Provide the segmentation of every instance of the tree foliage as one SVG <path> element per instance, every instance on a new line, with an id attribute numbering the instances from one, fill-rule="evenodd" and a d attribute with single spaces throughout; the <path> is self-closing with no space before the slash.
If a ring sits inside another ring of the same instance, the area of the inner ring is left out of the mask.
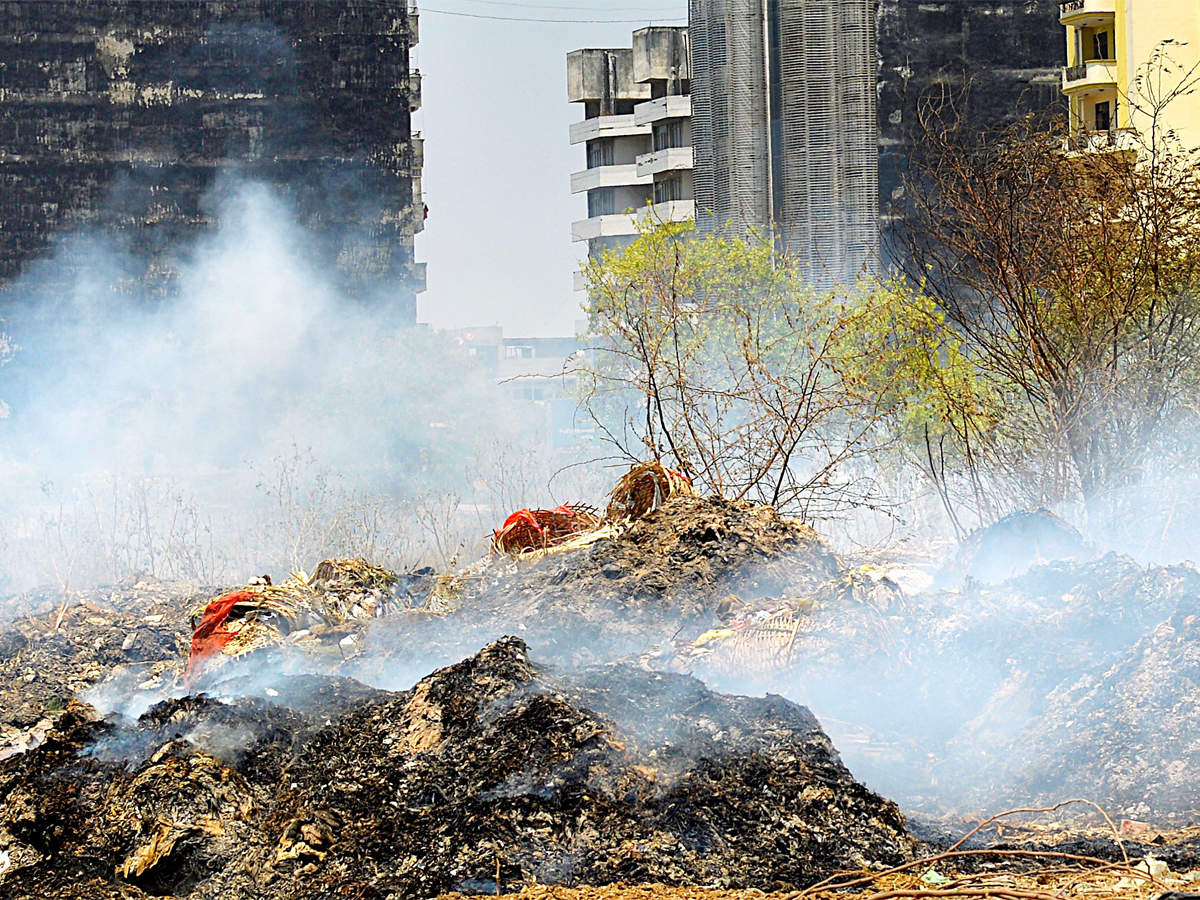
<path id="1" fill-rule="evenodd" d="M 680 468 L 709 490 L 794 507 L 810 515 L 842 504 L 880 501 L 879 475 L 916 468 L 935 489 L 955 529 L 998 518 L 1018 507 L 1079 505 L 1109 523 L 1131 487 L 1192 470 L 1200 439 L 1200 156 L 1180 144 L 1163 117 L 1172 101 L 1200 87 L 1200 66 L 1175 66 L 1165 46 L 1137 78 L 1137 98 L 1126 98 L 1143 124 L 1142 132 L 1072 136 L 1060 124 L 1027 118 L 997 133 L 969 132 L 951 101 L 924 106 L 920 153 L 913 163 L 896 257 L 907 262 L 903 278 L 868 281 L 832 293 L 812 290 L 795 264 L 757 236 L 697 235 L 691 223 L 649 223 L 627 250 L 590 259 L 585 267 L 594 344 L 588 409 L 627 457 L 651 456 Z"/>
<path id="2" fill-rule="evenodd" d="M 997 135 L 965 135 L 951 103 L 927 109 L 923 122 L 925 154 L 917 160 L 908 188 L 911 207 L 903 244 L 913 270 L 959 335 L 964 354 L 999 400 L 1001 415 L 976 419 L 977 408 L 950 415 L 958 444 L 975 470 L 974 485 L 987 484 L 979 503 L 999 515 L 1007 504 L 1083 502 L 1091 507 L 1143 478 L 1149 469 L 1191 456 L 1195 450 L 1194 398 L 1200 353 L 1200 184 L 1194 155 L 1172 144 L 1168 132 L 1140 141 L 1130 132 L 1125 152 L 1072 152 L 1075 142 L 1058 129 L 1024 121 Z"/>
<path id="3" fill-rule="evenodd" d="M 977 387 L 941 312 L 920 294 L 896 282 L 865 282 L 843 291 L 822 292 L 811 289 L 795 264 L 758 236 L 695 235 L 693 223 L 648 223 L 628 249 L 591 259 L 585 267 L 593 344 L 588 407 L 614 444 L 629 458 L 651 457 L 678 468 L 704 488 L 734 498 L 749 497 L 817 516 L 847 503 L 879 502 L 878 465 L 882 449 L 898 446 L 898 437 L 929 428 L 945 430 L 946 391 L 958 396 L 957 409 L 968 405 Z"/>

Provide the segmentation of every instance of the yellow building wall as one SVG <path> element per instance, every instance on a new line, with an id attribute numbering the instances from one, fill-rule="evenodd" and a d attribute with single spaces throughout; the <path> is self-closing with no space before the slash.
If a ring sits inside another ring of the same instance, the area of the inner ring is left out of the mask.
<path id="1" fill-rule="evenodd" d="M 1126 51 L 1121 62 L 1127 91 L 1131 99 L 1146 106 L 1147 98 L 1140 96 L 1136 80 L 1164 40 L 1177 41 L 1168 50 L 1174 70 L 1163 78 L 1163 93 L 1167 93 L 1185 72 L 1196 67 L 1193 76 L 1200 75 L 1200 0 L 1119 0 L 1124 14 L 1117 15 L 1117 26 L 1125 31 L 1118 35 L 1118 47 Z M 1186 148 L 1200 148 L 1200 84 L 1191 95 L 1176 98 L 1163 112 L 1160 124 L 1174 130 Z M 1150 124 L 1148 118 L 1134 113 L 1131 124 L 1147 137 Z"/>
<path id="2" fill-rule="evenodd" d="M 1115 45 L 1117 49 L 1117 54 L 1119 79 L 1118 90 L 1119 95 L 1118 106 L 1118 127 L 1129 127 L 1129 107 L 1128 103 L 1129 89 L 1132 82 L 1127 63 L 1128 59 L 1128 4 L 1127 0 L 1117 0 L 1115 7 Z"/>
<path id="3" fill-rule="evenodd" d="M 1118 82 L 1114 128 L 1134 127 L 1148 140 L 1152 123 L 1148 114 L 1136 111 L 1150 105 L 1150 100 L 1138 83 L 1138 75 L 1144 75 L 1155 50 L 1166 40 L 1176 41 L 1167 49 L 1173 71 L 1164 74 L 1160 93 L 1168 93 L 1190 69 L 1196 67 L 1193 77 L 1200 75 L 1200 0 L 1115 0 L 1113 52 L 1117 62 Z M 1177 97 L 1161 112 L 1159 131 L 1174 130 L 1184 147 L 1200 149 L 1200 87 L 1200 83 L 1190 95 Z M 1109 99 L 1103 96 L 1082 97 L 1073 96 L 1070 103 L 1072 130 L 1095 128 L 1094 106 L 1097 100 Z M 1093 30 L 1065 26 L 1067 66 L 1081 64 L 1076 45 L 1076 31 L 1081 29 L 1085 43 Z"/>

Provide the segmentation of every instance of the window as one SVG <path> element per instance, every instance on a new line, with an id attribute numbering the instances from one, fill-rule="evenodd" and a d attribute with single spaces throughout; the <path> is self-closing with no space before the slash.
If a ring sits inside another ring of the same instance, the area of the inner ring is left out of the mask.
<path id="1" fill-rule="evenodd" d="M 587 162 L 588 168 L 593 168 L 614 165 L 614 144 L 611 138 L 589 141 L 587 148 Z"/>
<path id="2" fill-rule="evenodd" d="M 610 187 L 595 189 L 588 192 L 588 201 L 589 217 L 617 214 L 615 189 Z"/>
<path id="3" fill-rule="evenodd" d="M 655 203 L 659 203 L 682 200 L 682 179 L 678 176 L 673 176 L 668 178 L 655 182 L 654 189 L 654 199 Z"/>
<path id="4" fill-rule="evenodd" d="M 653 126 L 653 148 L 655 152 L 666 149 L 685 146 L 686 142 L 684 135 L 684 120 L 675 119 Z"/>
<path id="5" fill-rule="evenodd" d="M 1094 59 L 1101 60 L 1107 60 L 1111 58 L 1109 52 L 1109 33 L 1105 31 L 1094 33 Z"/>
<path id="6" fill-rule="evenodd" d="M 1095 131 L 1100 132 L 1104 132 L 1109 131 L 1112 126 L 1111 117 L 1111 106 L 1110 101 L 1103 101 L 1095 104 Z"/>

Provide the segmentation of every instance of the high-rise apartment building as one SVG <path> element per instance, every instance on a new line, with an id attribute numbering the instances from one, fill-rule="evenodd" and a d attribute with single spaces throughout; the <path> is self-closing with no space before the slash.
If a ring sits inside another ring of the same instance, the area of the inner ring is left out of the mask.
<path id="1" fill-rule="evenodd" d="M 688 29 L 680 27 L 652 27 L 639 30 L 633 34 L 634 80 L 650 87 L 650 99 L 634 107 L 634 124 L 650 127 L 650 149 L 637 157 L 637 173 L 652 177 L 651 206 L 639 212 L 642 217 L 651 216 L 660 221 L 681 221 L 695 216 L 694 191 L 694 155 L 691 130 L 690 49 Z"/>
<path id="2" fill-rule="evenodd" d="M 1060 22 L 1065 26 L 1068 64 L 1062 71 L 1062 89 L 1069 102 L 1072 128 L 1084 149 L 1133 149 L 1152 140 L 1151 129 L 1155 130 L 1154 140 L 1170 132 L 1188 149 L 1200 148 L 1200 93 L 1195 82 L 1200 73 L 1200 4 L 1195 0 L 1064 0 L 1060 5 Z"/>
<path id="3" fill-rule="evenodd" d="M 696 155 L 695 187 L 698 221 L 703 229 L 770 232 L 787 252 L 802 263 L 815 283 L 847 282 L 874 267 L 878 249 L 878 135 L 876 112 L 875 0 L 690 0 L 689 25 L 693 54 L 693 132 Z"/>
<path id="4" fill-rule="evenodd" d="M 692 0 L 690 29 L 645 29 L 635 38 L 632 61 L 626 66 L 622 51 L 580 51 L 593 57 L 616 53 L 616 62 L 596 74 L 588 97 L 582 94 L 583 55 L 574 64 L 572 98 L 587 105 L 589 121 L 573 127 L 573 137 L 585 141 L 600 133 L 591 118 L 610 108 L 603 99 L 626 100 L 636 117 L 620 126 L 646 126 L 651 116 L 679 111 L 667 121 L 653 123 L 652 152 L 634 151 L 646 164 L 627 171 L 631 179 L 617 186 L 608 208 L 638 206 L 675 195 L 698 197 L 703 228 L 728 223 L 765 230 L 772 220 L 793 251 L 803 247 L 807 258 L 841 259 L 845 278 L 854 274 L 853 258 L 874 258 L 877 232 L 868 208 L 876 202 L 883 232 L 904 209 L 903 183 L 912 154 L 920 147 L 920 104 L 951 94 L 967 129 L 999 129 L 1022 114 L 1062 106 L 1062 49 L 1058 0 L 941 0 L 877 0 L 874 15 L 865 0 Z M 648 82 L 639 48 L 663 50 L 644 35 L 674 33 L 691 44 L 695 74 L 693 96 L 664 78 Z M 628 216 L 576 223 L 575 234 L 596 248 L 620 245 L 627 237 L 583 237 L 611 227 L 633 228 Z M 876 176 L 871 174 L 868 106 L 875 97 Z M 578 173 L 575 189 L 587 192 L 599 173 Z M 686 200 L 666 210 L 670 219 L 697 205 Z M 640 86 L 647 84 L 665 96 L 648 102 Z M 646 141 L 645 129 L 623 135 Z M 597 194 L 597 210 L 611 198 Z M 634 71 L 622 88 L 621 72 Z M 605 87 L 599 76 L 607 72 L 612 83 Z M 654 187 L 644 180 L 653 171 Z M 829 273 L 823 263 L 815 274 Z"/>
<path id="5" fill-rule="evenodd" d="M 571 126 L 570 141 L 586 147 L 586 168 L 571 176 L 571 192 L 587 194 L 588 217 L 572 224 L 572 239 L 587 243 L 590 256 L 626 246 L 636 237 L 639 219 L 654 217 L 661 221 L 680 221 L 694 217 L 691 134 L 690 64 L 687 28 L 679 27 L 648 27 L 633 33 L 632 48 L 582 49 L 567 55 L 568 99 L 584 106 L 584 119 Z M 580 277 L 575 287 L 584 287 Z"/>

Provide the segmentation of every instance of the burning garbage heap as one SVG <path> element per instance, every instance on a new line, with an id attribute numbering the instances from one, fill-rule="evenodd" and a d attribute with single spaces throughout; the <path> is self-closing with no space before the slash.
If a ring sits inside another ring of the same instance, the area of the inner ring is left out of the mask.
<path id="1" fill-rule="evenodd" d="M 911 858 L 915 845 L 897 808 L 854 781 L 810 712 L 781 698 L 749 699 L 717 695 L 692 678 L 618 665 L 562 672 L 533 663 L 522 640 L 507 637 L 401 693 L 370 690 L 343 679 L 306 675 L 283 686 L 275 700 L 247 699 L 229 705 L 200 695 L 165 701 L 129 725 L 97 720 L 93 710 L 73 702 L 39 746 L 6 762 L 0 773 L 0 834 L 8 870 L 0 875 L 6 896 L 222 896 L 430 896 L 449 889 L 489 893 L 530 884 L 650 881 L 738 886 L 805 885 L 843 868 L 895 865 Z"/>
<path id="2" fill-rule="evenodd" d="M 188 611 L 209 594 L 190 584 L 131 580 L 109 588 L 69 593 L 45 591 L 6 606 L 15 617 L 0 626 L 0 759 L 37 741 L 72 698 L 79 696 L 119 671 L 125 687 L 151 692 L 176 683 L 189 647 Z"/>
<path id="3" fill-rule="evenodd" d="M 767 507 L 698 496 L 677 472 L 637 466 L 616 486 L 603 514 L 579 505 L 518 511 L 496 530 L 492 555 L 460 571 L 391 573 L 362 560 L 330 560 L 276 584 L 265 576 L 231 592 L 149 584 L 43 602 L 0 630 L 0 892 L 17 896 L 267 896 L 300 895 L 425 896 L 448 890 L 487 894 L 539 883 L 576 885 L 650 881 L 735 887 L 804 886 L 840 869 L 911 865 L 915 846 L 896 807 L 854 781 L 810 712 L 776 696 L 758 700 L 715 694 L 700 682 L 731 692 L 783 694 L 816 710 L 855 773 L 918 812 L 941 816 L 1090 797 L 1119 816 L 1179 825 L 1192 816 L 1200 776 L 1199 575 L 1190 565 L 1145 568 L 1115 554 L 1098 558 L 1069 527 L 1044 513 L 1024 514 L 974 536 L 918 589 L 903 590 L 896 566 L 841 560 L 808 528 Z M 1109 843 L 1085 854 L 1112 862 L 1160 851 Z M 1193 858 L 1183 843 L 1176 864 Z"/>

